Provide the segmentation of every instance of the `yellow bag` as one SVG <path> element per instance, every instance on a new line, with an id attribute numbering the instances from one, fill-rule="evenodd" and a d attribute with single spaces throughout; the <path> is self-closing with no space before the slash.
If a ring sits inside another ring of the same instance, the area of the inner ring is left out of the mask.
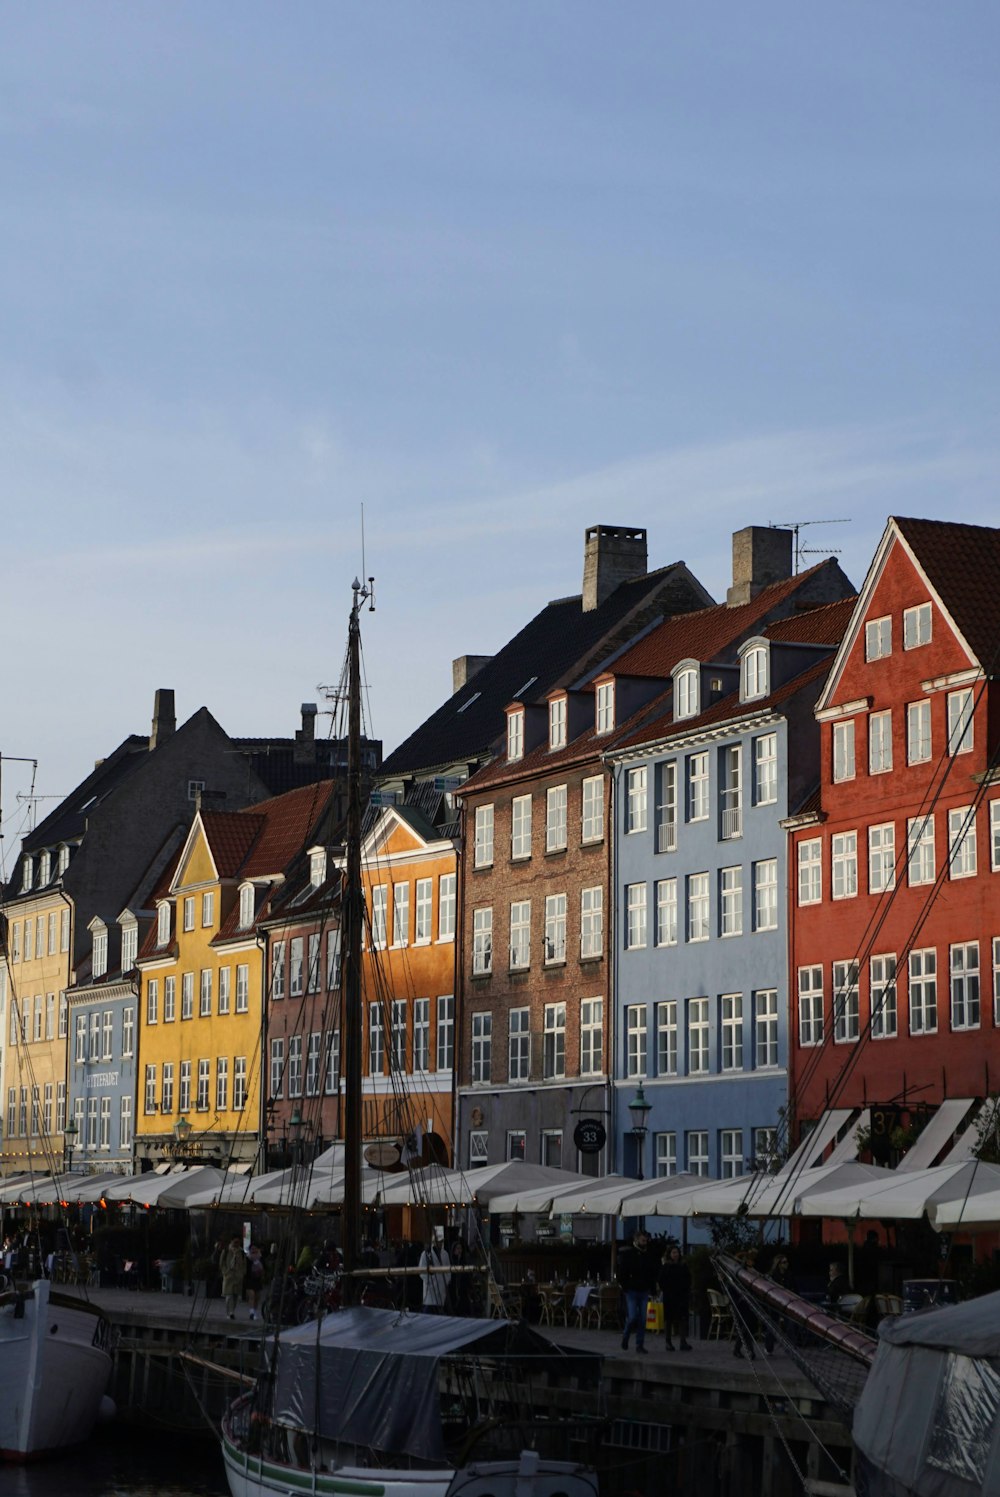
<path id="1" fill-rule="evenodd" d="M 647 1308 L 647 1314 L 646 1327 L 647 1331 L 662 1332 L 664 1328 L 663 1302 L 655 1301 L 650 1301 Z"/>

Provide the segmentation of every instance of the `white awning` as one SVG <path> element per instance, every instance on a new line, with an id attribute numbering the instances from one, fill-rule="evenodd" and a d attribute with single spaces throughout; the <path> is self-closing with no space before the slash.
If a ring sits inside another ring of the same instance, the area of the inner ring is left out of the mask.
<path id="1" fill-rule="evenodd" d="M 816 1125 L 780 1169 L 777 1178 L 783 1177 L 793 1172 L 809 1168 L 819 1162 L 819 1158 L 823 1151 L 851 1117 L 853 1108 L 828 1110 L 822 1115 Z"/>
<path id="2" fill-rule="evenodd" d="M 834 1147 L 830 1155 L 823 1163 L 832 1166 L 857 1160 L 858 1150 L 857 1133 L 870 1128 L 871 1116 L 870 1109 L 866 1107 L 857 1119 L 850 1124 L 843 1138 Z"/>
<path id="3" fill-rule="evenodd" d="M 952 1099 L 943 1101 L 934 1115 L 896 1168 L 902 1173 L 932 1167 L 937 1156 L 949 1141 L 963 1119 L 974 1105 L 974 1098 Z"/>
<path id="4" fill-rule="evenodd" d="M 1000 1103 L 993 1099 L 989 1099 L 980 1105 L 967 1121 L 967 1125 L 952 1146 L 944 1156 L 943 1164 L 962 1163 L 974 1157 L 984 1134 L 995 1129 L 1000 1119 Z"/>

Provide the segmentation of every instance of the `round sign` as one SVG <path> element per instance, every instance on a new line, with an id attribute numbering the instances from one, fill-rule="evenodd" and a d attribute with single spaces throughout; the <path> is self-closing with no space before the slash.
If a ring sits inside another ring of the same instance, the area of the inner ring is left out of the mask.
<path id="1" fill-rule="evenodd" d="M 587 1118 L 578 1122 L 574 1131 L 574 1142 L 580 1153 L 587 1154 L 597 1154 L 604 1148 L 607 1138 L 605 1127 L 598 1119 Z"/>
<path id="2" fill-rule="evenodd" d="M 368 1145 L 363 1151 L 365 1161 L 374 1169 L 389 1169 L 400 1162 L 401 1152 L 399 1145 L 393 1142 L 375 1142 Z"/>

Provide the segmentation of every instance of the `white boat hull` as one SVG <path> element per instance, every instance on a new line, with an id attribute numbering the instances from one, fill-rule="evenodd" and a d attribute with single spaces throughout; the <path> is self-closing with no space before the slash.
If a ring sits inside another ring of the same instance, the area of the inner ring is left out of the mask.
<path id="1" fill-rule="evenodd" d="M 73 1446 L 89 1438 L 97 1421 L 112 1368 L 108 1324 L 97 1310 L 83 1302 L 51 1301 L 48 1281 L 41 1280 L 20 1302 L 13 1296 L 0 1305 L 0 1365 L 3 1369 L 4 1395 L 0 1403 L 0 1455 L 9 1460 L 24 1461 Z"/>

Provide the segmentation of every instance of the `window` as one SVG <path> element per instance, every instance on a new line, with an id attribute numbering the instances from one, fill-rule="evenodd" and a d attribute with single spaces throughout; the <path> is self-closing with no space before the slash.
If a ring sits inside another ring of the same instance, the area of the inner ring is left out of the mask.
<path id="1" fill-rule="evenodd" d="M 12 1137 L 16 1136 L 17 1126 L 17 1090 L 15 1086 L 8 1089 L 7 1130 L 7 1136 Z"/>
<path id="2" fill-rule="evenodd" d="M 428 944 L 432 938 L 432 878 L 416 879 L 415 890 L 415 945 Z"/>
<path id="3" fill-rule="evenodd" d="M 156 1112 L 156 1095 L 157 1069 L 156 1065 L 147 1064 L 145 1068 L 144 1095 L 144 1110 L 147 1115 Z"/>
<path id="4" fill-rule="evenodd" d="M 580 923 L 581 939 L 580 954 L 582 960 L 598 958 L 603 954 L 603 888 L 599 886 L 581 889 L 581 900 Z"/>
<path id="5" fill-rule="evenodd" d="M 24 959 L 27 963 L 33 960 L 34 952 L 34 925 L 32 919 L 25 920 L 24 931 Z M 97 938 L 95 933 L 94 940 L 95 947 Z"/>
<path id="6" fill-rule="evenodd" d="M 424 1073 L 430 1070 L 430 1000 L 426 998 L 416 998 L 413 1004 L 413 1070 L 417 1073 Z"/>
<path id="7" fill-rule="evenodd" d="M 473 922 L 473 975 L 482 975 L 492 973 L 492 926 L 493 916 L 492 907 L 483 907 L 474 911 Z"/>
<path id="8" fill-rule="evenodd" d="M 390 1068 L 397 1072 L 405 1072 L 406 1066 L 407 1018 L 407 1004 L 405 999 L 393 999 L 391 1007 L 390 1048 Z"/>
<path id="9" fill-rule="evenodd" d="M 198 1111 L 209 1111 L 210 1066 L 210 1062 L 208 1058 L 202 1058 L 198 1059 L 196 1105 Z"/>
<path id="10" fill-rule="evenodd" d="M 743 995 L 722 995 L 721 1002 L 721 1070 L 726 1071 L 739 1071 L 743 1069 Z"/>
<path id="11" fill-rule="evenodd" d="M 219 1056 L 216 1061 L 216 1110 L 221 1113 L 228 1110 L 228 1057 Z"/>
<path id="12" fill-rule="evenodd" d="M 46 998 L 45 1031 L 45 1038 L 47 1042 L 55 1039 L 55 993 L 47 993 Z M 4 978 L 7 974 L 4 970 Z"/>
<path id="13" fill-rule="evenodd" d="M 654 1134 L 654 1148 L 655 1174 L 657 1178 L 666 1178 L 677 1174 L 677 1137 L 675 1132 L 663 1132 Z"/>
<path id="14" fill-rule="evenodd" d="M 688 667 L 677 672 L 674 678 L 674 720 L 682 720 L 697 715 L 699 708 L 699 671 L 695 668 Z"/>
<path id="15" fill-rule="evenodd" d="M 323 848 L 312 848 L 309 853 L 310 863 L 310 883 L 313 888 L 318 888 L 325 882 L 327 874 L 327 850 Z"/>
<path id="16" fill-rule="evenodd" d="M 178 1106 L 181 1113 L 188 1112 L 191 1107 L 191 1060 L 183 1060 L 180 1065 L 179 1102 Z"/>
<path id="17" fill-rule="evenodd" d="M 270 1095 L 273 1100 L 284 1096 L 284 1039 L 280 1037 L 272 1037 L 270 1047 Z"/>
<path id="18" fill-rule="evenodd" d="M 182 976 L 181 1003 L 181 1021 L 193 1019 L 194 972 L 184 972 Z"/>
<path id="19" fill-rule="evenodd" d="M 567 702 L 565 697 L 554 698 L 549 703 L 549 747 L 551 751 L 565 747 L 567 739 Z"/>
<path id="20" fill-rule="evenodd" d="M 130 1150 L 133 1142 L 132 1115 L 132 1097 L 128 1095 L 122 1095 L 120 1103 L 120 1150 L 125 1151 Z"/>
<path id="21" fill-rule="evenodd" d="M 647 768 L 643 766 L 628 770 L 626 778 L 626 805 L 625 828 L 626 834 L 640 833 L 647 831 Z"/>
<path id="22" fill-rule="evenodd" d="M 450 995 L 437 998 L 437 1021 L 436 1068 L 438 1072 L 450 1071 L 453 1067 L 454 1059 L 454 997 Z"/>
<path id="23" fill-rule="evenodd" d="M 183 931 L 188 932 L 193 931 L 195 927 L 195 901 L 194 896 L 186 896 L 183 900 Z"/>
<path id="24" fill-rule="evenodd" d="M 710 890 L 708 873 L 701 873 L 688 876 L 688 925 L 687 938 L 689 942 L 708 940 L 710 935 Z"/>
<path id="25" fill-rule="evenodd" d="M 409 882 L 393 884 L 393 945 L 398 948 L 405 948 L 409 942 Z"/>
<path id="26" fill-rule="evenodd" d="M 41 1042 L 43 1034 L 43 1000 L 41 995 L 36 995 L 34 1005 L 34 1039 L 36 1043 Z M 105 1058 L 110 1059 L 111 1053 L 109 1048 L 108 1054 Z"/>
<path id="27" fill-rule="evenodd" d="M 1000 937 L 994 937 L 992 943 L 993 979 L 993 1017 L 995 1026 L 1000 1026 Z"/>
<path id="28" fill-rule="evenodd" d="M 200 1017 L 210 1017 L 212 1013 L 212 1003 L 213 973 L 211 969 L 201 969 L 200 976 Z"/>
<path id="29" fill-rule="evenodd" d="M 992 871 L 1000 871 L 1000 800 L 992 800 L 989 805 L 990 827 L 991 866 Z"/>
<path id="30" fill-rule="evenodd" d="M 974 806 L 950 809 L 948 815 L 949 849 L 949 872 L 952 879 L 974 876 L 977 870 L 977 838 Z"/>
<path id="31" fill-rule="evenodd" d="M 229 966 L 219 968 L 218 997 L 218 1013 L 222 1016 L 228 1015 L 230 1011 L 231 983 L 231 970 Z"/>
<path id="32" fill-rule="evenodd" d="M 755 931 L 761 931 L 777 929 L 778 918 L 777 859 L 767 859 L 754 863 L 754 896 L 753 927 Z"/>
<path id="33" fill-rule="evenodd" d="M 721 936 L 726 937 L 742 934 L 742 867 L 737 866 L 720 869 Z"/>
<path id="34" fill-rule="evenodd" d="M 240 1013 L 248 1012 L 249 1004 L 249 965 L 242 964 L 236 966 L 236 979 L 235 1012 Z"/>
<path id="35" fill-rule="evenodd" d="M 909 1021 L 910 1033 L 914 1035 L 937 1032 L 936 950 L 932 948 L 910 951 L 909 960 Z"/>
<path id="36" fill-rule="evenodd" d="M 132 1057 L 134 1053 L 135 1021 L 135 1009 L 133 1005 L 128 1005 L 123 1008 L 122 1031 L 122 1058 Z"/>
<path id="37" fill-rule="evenodd" d="M 798 902 L 800 906 L 822 902 L 822 841 L 817 839 L 799 843 L 797 852 L 798 872 Z"/>
<path id="38" fill-rule="evenodd" d="M 833 782 L 841 782 L 853 779 L 855 775 L 855 726 L 853 720 L 833 724 Z"/>
<path id="39" fill-rule="evenodd" d="M 546 1004 L 544 1009 L 543 1056 L 543 1075 L 546 1080 L 563 1078 L 565 1073 L 566 1006 L 565 1002 Z"/>
<path id="40" fill-rule="evenodd" d="M 76 1014 L 74 1064 L 85 1064 L 87 1057 L 87 1019 L 85 1014 L 80 1013 Z M 11 1013 L 11 1043 L 16 1045 L 17 1039 L 16 1016 L 16 1002 L 12 1002 Z"/>
<path id="41" fill-rule="evenodd" d="M 307 984 L 307 990 L 311 995 L 320 992 L 320 936 L 318 932 L 311 932 L 308 937 Z"/>
<path id="42" fill-rule="evenodd" d="M 131 971 L 135 965 L 137 953 L 138 929 L 136 923 L 122 924 L 121 931 L 121 959 L 120 968 L 123 973 Z M 54 915 L 50 921 L 50 950 L 54 950 Z"/>
<path id="43" fill-rule="evenodd" d="M 580 1075 L 599 1075 L 603 1069 L 603 998 L 581 1000 L 580 1021 Z"/>
<path id="44" fill-rule="evenodd" d="M 289 970 L 289 997 L 302 997 L 304 983 L 304 937 L 295 937 L 290 941 Z M 385 912 L 383 909 L 383 944 L 384 942 L 384 920 Z"/>
<path id="45" fill-rule="evenodd" d="M 585 778 L 582 783 L 582 803 L 581 840 L 585 843 L 603 840 L 604 799 L 603 801 L 603 776 Z"/>
<path id="46" fill-rule="evenodd" d="M 493 862 L 494 828 L 494 805 L 477 806 L 475 814 L 474 851 L 474 867 L 490 867 Z"/>
<path id="47" fill-rule="evenodd" d="M 384 1073 L 384 1041 L 383 1018 L 380 1003 L 376 1001 L 370 1004 L 369 1011 L 369 1072 L 373 1077 Z"/>
<path id="48" fill-rule="evenodd" d="M 563 1135 L 562 1130 L 550 1129 L 543 1129 L 541 1135 L 541 1163 L 548 1168 L 562 1168 L 562 1149 Z"/>
<path id="49" fill-rule="evenodd" d="M 157 946 L 162 947 L 170 942 L 171 910 L 169 903 L 164 902 L 159 905 L 157 911 Z"/>
<path id="50" fill-rule="evenodd" d="M 43 1120 L 43 1132 L 46 1137 L 50 1136 L 52 1132 L 53 1112 L 53 1084 L 49 1082 L 44 1085 Z"/>
<path id="51" fill-rule="evenodd" d="M 510 904 L 510 968 L 514 970 L 527 968 L 530 964 L 530 916 L 531 906 L 530 901 L 521 901 Z"/>
<path id="52" fill-rule="evenodd" d="M 707 752 L 689 755 L 687 762 L 688 786 L 688 821 L 693 822 L 708 819 L 709 813 L 709 757 Z"/>
<path id="53" fill-rule="evenodd" d="M 911 765 L 927 761 L 931 758 L 931 723 L 930 702 L 926 699 L 907 705 L 907 763 Z"/>
<path id="54" fill-rule="evenodd" d="M 974 739 L 973 713 L 974 709 L 973 693 L 970 688 L 949 693 L 947 699 L 948 745 L 948 753 L 954 756 L 972 751 Z"/>
<path id="55" fill-rule="evenodd" d="M 469 1167 L 473 1168 L 488 1163 L 488 1130 L 471 1130 L 469 1137 Z"/>
<path id="56" fill-rule="evenodd" d="M 799 1030 L 799 1044 L 804 1047 L 823 1044 L 823 972 L 821 966 L 803 967 L 798 970 Z"/>
<path id="57" fill-rule="evenodd" d="M 657 765 L 655 771 L 656 803 L 655 808 L 656 852 L 675 852 L 677 845 L 677 762 L 672 760 Z"/>
<path id="58" fill-rule="evenodd" d="M 720 1133 L 720 1174 L 723 1179 L 740 1177 L 744 1171 L 743 1142 L 743 1132 L 739 1129 L 722 1129 Z"/>
<path id="59" fill-rule="evenodd" d="M 92 1062 L 101 1060 L 101 1014 L 97 1011 L 91 1011 L 89 1019 L 89 1040 L 88 1059 Z"/>
<path id="60" fill-rule="evenodd" d="M 324 1095 L 333 1095 L 338 1091 L 340 1075 L 340 1028 L 331 1028 L 328 1033 L 327 1041 L 326 1070 L 324 1080 Z"/>
<path id="61" fill-rule="evenodd" d="M 626 1006 L 627 1051 L 626 1056 L 626 1076 L 631 1079 L 644 1078 L 647 1074 L 647 1010 L 644 1004 Z"/>
<path id="62" fill-rule="evenodd" d="M 526 1081 L 530 1078 L 530 1009 L 525 1007 L 511 1010 L 509 1016 L 508 1039 L 508 1078 L 511 1082 Z"/>
<path id="63" fill-rule="evenodd" d="M 598 734 L 605 734 L 613 730 L 615 723 L 615 705 L 614 682 L 605 682 L 598 685 L 596 691 L 596 704 L 595 729 Z"/>
<path id="64" fill-rule="evenodd" d="M 894 954 L 871 957 L 870 963 L 871 1034 L 873 1039 L 896 1037 L 897 1030 L 896 958 Z"/>
<path id="65" fill-rule="evenodd" d="M 64 1132 L 66 1124 L 66 1081 L 58 1081 L 56 1087 L 56 1131 L 60 1133 Z M 131 1097 L 128 1097 L 130 1114 L 131 1117 Z"/>
<path id="66" fill-rule="evenodd" d="M 656 945 L 660 947 L 676 945 L 678 941 L 678 919 L 677 878 L 658 880 L 655 886 L 656 896 Z"/>
<path id="67" fill-rule="evenodd" d="M 742 836 L 742 755 L 740 745 L 732 745 L 720 750 L 720 777 L 722 782 L 720 796 L 720 836 L 724 841 Z"/>
<path id="68" fill-rule="evenodd" d="M 61 992 L 59 996 L 58 1016 L 58 1038 L 63 1039 L 67 1038 L 68 1014 L 68 1001 L 65 992 Z"/>
<path id="69" fill-rule="evenodd" d="M 710 1037 L 709 1020 L 709 1001 L 707 997 L 688 1000 L 688 1074 L 700 1074 L 709 1072 L 709 1041 Z"/>
<path id="70" fill-rule="evenodd" d="M 106 928 L 102 927 L 93 930 L 92 969 L 92 973 L 95 978 L 103 976 L 107 973 L 108 963 L 108 934 Z M 26 960 L 29 955 L 26 949 Z"/>
<path id="71" fill-rule="evenodd" d="M 439 926 L 438 937 L 440 941 L 454 940 L 456 912 L 456 873 L 450 873 L 439 876 Z"/>
<path id="72" fill-rule="evenodd" d="M 507 757 L 509 761 L 517 761 L 523 757 L 524 745 L 524 714 L 522 709 L 509 714 L 507 721 Z"/>
<path id="73" fill-rule="evenodd" d="M 903 641 L 904 650 L 910 650 L 929 643 L 931 639 L 931 606 L 928 602 L 904 610 L 903 619 L 904 636 Z"/>
<path id="74" fill-rule="evenodd" d="M 563 893 L 545 897 L 545 964 L 566 963 L 567 938 L 566 922 L 567 918 L 567 896 Z"/>
<path id="75" fill-rule="evenodd" d="M 954 944 L 950 948 L 951 1013 L 951 1025 L 953 1030 L 965 1030 L 980 1027 L 979 950 L 978 942 Z"/>
<path id="76" fill-rule="evenodd" d="M 626 885 L 626 949 L 637 949 L 646 945 L 647 933 L 647 892 L 645 883 Z"/>
<path id="77" fill-rule="evenodd" d="M 290 1037 L 288 1052 L 288 1093 L 290 1098 L 301 1097 L 303 1088 L 303 1036 L 299 1034 Z"/>
<path id="78" fill-rule="evenodd" d="M 859 974 L 858 963 L 854 961 L 833 962 L 833 1001 L 834 1035 L 835 1043 L 848 1043 L 857 1041 L 859 1034 Z"/>
<path id="79" fill-rule="evenodd" d="M 892 715 L 891 710 L 871 714 L 869 718 L 869 774 L 876 774 L 892 771 Z"/>
<path id="80" fill-rule="evenodd" d="M 509 1130 L 506 1135 L 506 1160 L 524 1161 L 526 1153 L 526 1133 L 522 1130 Z"/>
<path id="81" fill-rule="evenodd" d="M 858 891 L 857 878 L 857 833 L 852 831 L 833 835 L 831 840 L 832 876 L 832 899 L 837 900 L 856 897 Z"/>
<path id="82" fill-rule="evenodd" d="M 567 845 L 567 787 L 563 785 L 549 788 L 546 797 L 546 852 L 564 851 Z"/>
<path id="83" fill-rule="evenodd" d="M 870 661 L 887 657 L 891 654 L 891 616 L 885 616 L 880 618 L 867 621 L 865 627 L 865 659 Z"/>
<path id="84" fill-rule="evenodd" d="M 895 829 L 893 823 L 869 826 L 868 834 L 869 892 L 873 894 L 882 893 L 895 887 Z"/>
<path id="85" fill-rule="evenodd" d="M 778 1007 L 776 990 L 761 990 L 754 994 L 754 1064 L 757 1069 L 776 1067 L 778 1063 Z"/>
<path id="86" fill-rule="evenodd" d="M 234 1057 L 233 1093 L 233 1111 L 241 1112 L 245 1107 L 247 1098 L 247 1057 Z"/>
<path id="87" fill-rule="evenodd" d="M 679 1060 L 678 1008 L 676 1000 L 669 1000 L 656 1003 L 657 1076 L 670 1076 L 678 1074 Z"/>
<path id="88" fill-rule="evenodd" d="M 532 799 L 530 795 L 514 797 L 511 804 L 512 825 L 511 844 L 511 857 L 515 860 L 531 858 L 531 813 Z"/>
<path id="89" fill-rule="evenodd" d="M 911 818 L 908 822 L 908 874 L 909 884 L 913 886 L 933 883 L 935 879 L 935 844 L 933 815 L 922 818 Z"/>
<path id="90" fill-rule="evenodd" d="M 371 941 L 373 949 L 381 949 L 385 947 L 387 940 L 387 886 L 382 885 L 372 887 L 371 922 Z"/>
<path id="91" fill-rule="evenodd" d="M 174 1101 L 174 1062 L 166 1062 L 163 1066 L 161 1097 L 161 1112 L 168 1114 L 173 1113 Z M 154 1098 L 154 1111 L 155 1109 L 155 1096 Z"/>
<path id="92" fill-rule="evenodd" d="M 773 1126 L 765 1126 L 752 1129 L 753 1149 L 751 1168 L 756 1171 L 771 1173 L 775 1172 L 779 1163 L 778 1130 Z"/>
<path id="93" fill-rule="evenodd" d="M 760 736 L 753 740 L 754 768 L 753 798 L 755 805 L 774 804 L 777 800 L 777 736 L 774 732 Z"/>
<path id="94" fill-rule="evenodd" d="M 742 695 L 744 700 L 751 700 L 766 696 L 769 689 L 768 651 L 766 647 L 757 646 L 745 652 L 742 662 Z"/>
<path id="95" fill-rule="evenodd" d="M 702 1176 L 709 1176 L 709 1140 L 708 1131 L 689 1131 L 686 1136 L 687 1160 L 687 1169 L 689 1173 Z"/>

